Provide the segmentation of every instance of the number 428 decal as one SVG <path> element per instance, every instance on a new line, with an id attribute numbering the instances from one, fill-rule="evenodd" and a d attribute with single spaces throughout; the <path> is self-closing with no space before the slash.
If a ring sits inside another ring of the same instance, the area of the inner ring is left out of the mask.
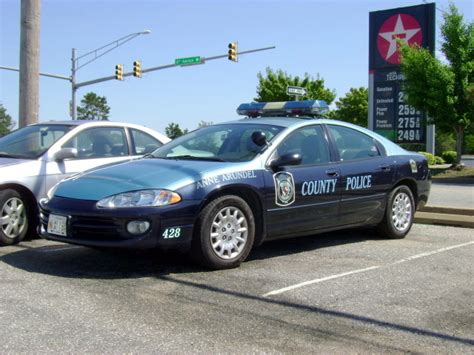
<path id="1" fill-rule="evenodd" d="M 181 227 L 172 227 L 170 228 L 166 228 L 162 234 L 162 236 L 164 239 L 168 239 L 179 238 L 181 235 L 181 231 L 182 231 Z"/>

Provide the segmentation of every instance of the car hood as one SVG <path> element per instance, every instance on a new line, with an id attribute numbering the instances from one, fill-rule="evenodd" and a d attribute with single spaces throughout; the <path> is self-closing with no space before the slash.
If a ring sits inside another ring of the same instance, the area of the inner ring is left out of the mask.
<path id="1" fill-rule="evenodd" d="M 0 183 L 4 183 L 17 182 L 20 180 L 27 178 L 36 177 L 41 174 L 41 162 L 37 160 L 22 159 L 10 158 L 0 158 Z"/>
<path id="2" fill-rule="evenodd" d="M 30 162 L 31 160 L 24 159 L 10 158 L 0 158 L 0 169 L 4 168 L 9 166 L 22 164 Z"/>
<path id="3" fill-rule="evenodd" d="M 79 174 L 65 180 L 58 185 L 54 195 L 60 197 L 97 201 L 103 198 L 120 193 L 145 189 L 160 189 L 177 190 L 211 176 L 241 170 L 249 163 L 229 163 L 206 161 L 151 159 L 146 158 L 96 169 L 89 172 Z"/>

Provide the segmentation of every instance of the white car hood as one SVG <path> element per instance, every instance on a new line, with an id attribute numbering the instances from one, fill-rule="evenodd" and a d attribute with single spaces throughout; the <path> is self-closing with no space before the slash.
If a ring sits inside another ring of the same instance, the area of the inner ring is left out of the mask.
<path id="1" fill-rule="evenodd" d="M 23 164 L 32 161 L 30 160 L 25 159 L 7 158 L 0 158 L 0 169 L 8 166 L 15 165 Z"/>
<path id="2" fill-rule="evenodd" d="M 0 183 L 9 182 L 16 182 L 21 181 L 25 178 L 40 175 L 40 170 L 41 162 L 37 160 L 20 159 L 6 158 L 0 158 Z"/>

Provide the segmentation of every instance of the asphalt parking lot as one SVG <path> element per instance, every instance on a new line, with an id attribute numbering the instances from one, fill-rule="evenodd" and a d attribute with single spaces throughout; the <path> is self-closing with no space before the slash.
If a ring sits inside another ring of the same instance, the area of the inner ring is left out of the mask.
<path id="1" fill-rule="evenodd" d="M 35 239 L 16 246 L 0 248 L 0 324 L 1 330 L 0 353 L 86 352 L 91 353 L 209 352 L 232 353 L 322 353 L 399 352 L 474 353 L 474 235 L 471 229 L 422 225 L 415 225 L 405 240 L 380 240 L 369 231 L 348 231 L 268 243 L 255 250 L 239 269 L 210 272 L 195 266 L 183 255 L 154 252 L 105 252 Z"/>

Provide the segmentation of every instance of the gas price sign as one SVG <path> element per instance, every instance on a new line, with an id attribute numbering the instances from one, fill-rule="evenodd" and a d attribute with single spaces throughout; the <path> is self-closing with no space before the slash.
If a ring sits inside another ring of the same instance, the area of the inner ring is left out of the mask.
<path id="1" fill-rule="evenodd" d="M 403 85 L 404 77 L 401 71 L 400 62 L 401 60 L 398 41 L 403 41 L 410 45 L 415 45 L 426 48 L 432 53 L 434 52 L 435 14 L 435 5 L 434 3 L 408 7 L 370 12 L 369 37 L 369 128 L 397 143 L 424 143 L 426 139 L 426 114 L 417 110 L 406 102 L 406 98 L 403 91 Z"/>
<path id="2" fill-rule="evenodd" d="M 424 141 L 426 132 L 425 113 L 415 109 L 407 103 L 403 92 L 401 83 L 403 76 L 400 71 L 392 70 L 381 70 L 374 74 L 374 98 L 373 102 L 374 108 L 374 130 L 395 142 L 402 143 L 416 143 Z"/>

